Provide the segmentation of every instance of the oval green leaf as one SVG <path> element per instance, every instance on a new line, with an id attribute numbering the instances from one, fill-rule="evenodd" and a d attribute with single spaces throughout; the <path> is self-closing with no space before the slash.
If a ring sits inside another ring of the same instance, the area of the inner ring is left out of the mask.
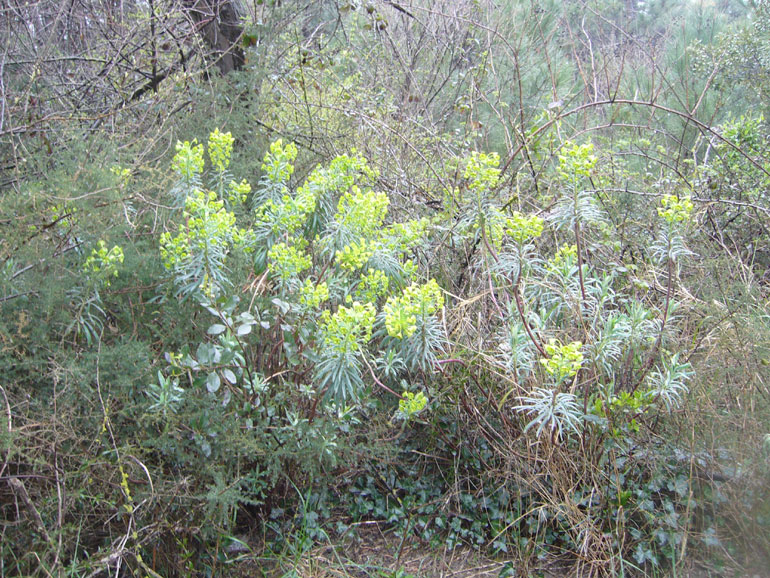
<path id="1" fill-rule="evenodd" d="M 221 324 L 212 324 L 208 329 L 207 333 L 210 335 L 218 335 L 222 333 L 227 329 L 225 325 Z"/>
<path id="2" fill-rule="evenodd" d="M 219 375 L 215 372 L 211 372 L 213 373 L 209 373 L 207 378 L 206 383 L 207 390 L 211 393 L 215 393 L 220 387 L 221 383 Z"/>

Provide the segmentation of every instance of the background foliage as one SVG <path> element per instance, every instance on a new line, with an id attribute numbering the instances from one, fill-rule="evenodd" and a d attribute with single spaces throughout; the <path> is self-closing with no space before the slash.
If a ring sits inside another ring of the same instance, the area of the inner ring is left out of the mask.
<path id="1" fill-rule="evenodd" d="M 767 568 L 768 550 L 768 251 L 767 3 L 763 2 L 419 2 L 188 2 L 171 0 L 63 3 L 39 0 L 0 7 L 0 361 L 4 369 L 0 387 L 0 575 L 270 575 L 407 575 L 404 562 L 415 547 L 448 559 L 456 549 L 476 549 L 499 576 L 548 571 L 574 575 L 751 574 Z M 389 569 L 344 554 L 376 526 L 395 560 Z M 212 42 L 212 30 L 227 23 L 239 39 L 229 47 Z M 326 548 L 333 552 L 322 569 L 308 563 Z"/>

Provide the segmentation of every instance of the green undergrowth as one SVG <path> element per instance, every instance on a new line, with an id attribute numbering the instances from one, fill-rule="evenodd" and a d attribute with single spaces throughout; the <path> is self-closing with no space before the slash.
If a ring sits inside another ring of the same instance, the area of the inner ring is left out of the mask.
<path id="1" fill-rule="evenodd" d="M 566 560 L 571 572 L 661 572 L 684 565 L 691 551 L 720 560 L 729 542 L 727 505 L 743 473 L 729 465 L 733 450 L 710 451 L 680 433 L 701 337 L 680 311 L 692 308 L 676 285 L 693 254 L 686 244 L 694 206 L 689 196 L 665 195 L 647 212 L 660 223 L 646 241 L 650 257 L 645 262 L 622 261 L 621 245 L 594 190 L 599 164 L 593 144 L 564 143 L 549 178 L 560 192 L 547 215 L 507 209 L 499 192 L 499 155 L 472 153 L 458 160 L 459 186 L 447 192 L 442 213 L 391 220 L 388 195 L 374 192 L 379 174 L 354 150 L 293 179 L 297 147 L 278 140 L 263 157 L 262 176 L 254 185 L 229 173 L 234 138 L 215 129 L 206 144 L 178 143 L 166 199 L 165 232 L 156 235 L 154 266 L 142 260 L 149 242 L 117 243 L 130 221 L 54 266 L 81 273 L 57 291 L 9 299 L 4 318 L 9 376 L 19 376 L 3 391 L 10 422 L 3 438 L 4 464 L 19 508 L 3 512 L 32 530 L 7 557 L 17 572 L 62 565 L 78 574 L 110 564 L 115 536 L 123 536 L 122 558 L 134 571 L 173 575 L 222 572 L 257 552 L 298 560 L 321 543 L 357 539 L 358 529 L 372 524 L 401 543 L 448 551 L 465 546 L 524 568 L 544 567 L 555 559 Z M 85 243 L 80 203 L 54 208 L 42 240 L 32 228 L 29 241 Z M 745 496 L 757 509 L 753 524 L 766 524 L 757 478 L 764 475 L 760 460 L 746 479 Z M 118 191 L 129 186 L 130 174 L 114 168 L 106 177 Z M 431 279 L 429 252 L 443 255 L 446 265 Z M 449 239 L 470 251 L 463 267 L 452 253 Z M 35 323 L 30 307 L 47 309 L 48 324 Z M 106 516 L 111 523 L 101 532 L 90 526 Z M 649 298 L 652 283 L 664 283 L 657 298 Z M 486 322 L 459 329 L 478 313 Z M 44 358 L 33 349 L 47 343 L 51 353 Z"/>
<path id="2" fill-rule="evenodd" d="M 176 87 L 189 98 L 172 128 L 148 142 L 73 130 L 57 156 L 31 147 L 15 169 L 13 187 L 0 192 L 0 576 L 246 576 L 418 576 L 409 553 L 485 559 L 496 575 L 735 575 L 761 569 L 769 550 L 767 367 L 770 363 L 766 215 L 768 128 L 762 114 L 722 114 L 716 99 L 702 97 L 702 118 L 682 113 L 669 83 L 658 101 L 611 102 L 599 110 L 573 103 L 601 88 L 568 84 L 586 74 L 557 33 L 571 16 L 510 5 L 498 34 L 518 34 L 522 52 L 514 67 L 510 43 L 489 39 L 490 28 L 465 22 L 481 16 L 479 2 L 444 32 L 455 34 L 457 52 L 413 53 L 411 74 L 442 73 L 424 94 L 409 83 L 387 88 L 376 80 L 401 68 L 383 39 L 438 15 L 428 10 L 388 20 L 385 4 L 322 3 L 303 25 L 318 24 L 320 39 L 254 47 L 262 58 L 232 76 Z M 678 83 L 699 95 L 712 82 L 668 55 Z M 612 61 L 619 68 L 616 91 L 644 92 L 652 80 Z M 390 563 L 379 565 L 350 555 L 375 534 Z M 608 24 L 597 16 L 585 28 L 602 38 Z M 662 42 L 650 21 L 639 19 L 640 33 Z M 549 63 L 538 61 L 541 45 L 552 50 Z M 692 57 L 709 56 L 693 40 Z"/>

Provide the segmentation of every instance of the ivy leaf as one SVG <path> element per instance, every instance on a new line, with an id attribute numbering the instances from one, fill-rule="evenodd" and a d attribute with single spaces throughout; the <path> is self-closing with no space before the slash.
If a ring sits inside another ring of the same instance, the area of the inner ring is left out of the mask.
<path id="1" fill-rule="evenodd" d="M 218 335 L 222 333 L 227 329 L 225 325 L 221 324 L 212 324 L 208 329 L 207 333 L 210 335 Z"/>
<path id="2" fill-rule="evenodd" d="M 207 389 L 211 394 L 217 392 L 220 387 L 221 383 L 219 375 L 215 371 L 207 375 L 206 385 Z"/>

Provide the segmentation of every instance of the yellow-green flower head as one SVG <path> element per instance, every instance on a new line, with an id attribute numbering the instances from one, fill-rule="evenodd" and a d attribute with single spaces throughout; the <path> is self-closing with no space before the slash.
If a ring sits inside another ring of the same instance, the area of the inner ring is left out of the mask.
<path id="1" fill-rule="evenodd" d="M 467 160 L 464 174 L 464 178 L 468 180 L 469 189 L 473 191 L 489 190 L 495 187 L 499 181 L 500 171 L 497 167 L 499 166 L 500 160 L 499 154 L 495 152 L 489 153 L 483 153 L 473 152 Z"/>
<path id="2" fill-rule="evenodd" d="M 389 199 L 386 193 L 376 193 L 370 190 L 362 191 L 354 184 L 349 192 L 344 193 L 339 200 L 337 211 L 334 218 L 336 222 L 363 237 L 371 237 L 375 231 L 381 227 L 387 214 Z"/>
<path id="3" fill-rule="evenodd" d="M 329 297 L 329 292 L 327 284 L 324 282 L 316 284 L 311 280 L 307 279 L 300 288 L 300 303 L 310 309 L 317 309 L 322 302 L 326 301 Z"/>
<path id="4" fill-rule="evenodd" d="M 230 162 L 234 140 L 230 132 L 221 133 L 217 127 L 210 135 L 208 142 L 208 151 L 212 166 L 219 172 L 222 172 L 228 168 Z"/>
<path id="5" fill-rule="evenodd" d="M 384 308 L 386 330 L 391 337 L 402 339 L 410 337 L 414 334 L 417 328 L 417 317 L 425 318 L 435 313 L 442 308 L 444 303 L 443 292 L 434 279 L 422 285 L 415 283 L 405 288 L 401 296 L 390 296 Z"/>
<path id="6" fill-rule="evenodd" d="M 354 148 L 349 155 L 341 155 L 334 158 L 327 167 L 319 165 L 309 175 L 303 187 L 311 191 L 317 199 L 326 198 L 333 193 L 342 193 L 351 191 L 358 182 L 372 183 L 378 175 L 377 171 L 369 167 L 367 161 L 364 157 L 357 155 Z"/>
<path id="7" fill-rule="evenodd" d="M 363 302 L 374 302 L 380 297 L 388 293 L 389 279 L 385 273 L 377 269 L 371 269 L 366 273 L 360 276 L 360 280 L 355 292 L 356 298 Z"/>
<path id="8" fill-rule="evenodd" d="M 506 234 L 512 237 L 518 243 L 524 243 L 533 239 L 540 237 L 543 231 L 544 225 L 544 220 L 536 215 L 527 216 L 515 210 L 512 216 L 506 220 Z"/>
<path id="9" fill-rule="evenodd" d="M 191 255 L 189 244 L 189 238 L 185 235 L 181 234 L 174 237 L 168 232 L 164 232 L 160 238 L 160 251 L 162 260 L 166 269 L 170 271 L 176 266 L 185 262 L 190 259 Z"/>
<path id="10" fill-rule="evenodd" d="M 679 197 L 674 195 L 664 195 L 661 200 L 662 207 L 657 208 L 659 216 L 671 224 L 680 223 L 689 219 L 693 209 L 693 204 L 690 196 Z"/>
<path id="11" fill-rule="evenodd" d="M 122 167 L 118 165 L 111 166 L 110 172 L 114 175 L 119 179 L 119 185 L 123 186 L 127 185 L 130 179 L 131 175 L 131 170 L 127 168 Z"/>
<path id="12" fill-rule="evenodd" d="M 384 310 L 386 316 L 385 318 L 386 330 L 391 337 L 402 339 L 410 337 L 416 332 L 417 326 L 417 318 L 411 307 L 404 304 L 396 297 L 391 297 L 386 304 Z"/>
<path id="13" fill-rule="evenodd" d="M 270 150 L 265 154 L 261 168 L 266 177 L 273 183 L 284 183 L 290 178 L 294 171 L 293 163 L 298 153 L 298 149 L 294 143 L 283 144 L 282 139 L 279 139 L 270 144 Z"/>
<path id="14" fill-rule="evenodd" d="M 408 419 L 424 410 L 428 401 L 427 397 L 421 392 L 416 393 L 405 391 L 399 401 L 399 408 L 398 412 L 403 419 Z"/>
<path id="15" fill-rule="evenodd" d="M 110 286 L 110 277 L 118 277 L 118 265 L 124 262 L 124 254 L 122 248 L 116 245 L 108 250 L 105 241 L 99 239 L 98 247 L 93 249 L 90 256 L 86 260 L 83 265 L 83 271 L 91 278 L 101 282 L 108 287 Z"/>
<path id="16" fill-rule="evenodd" d="M 371 249 L 371 245 L 367 243 L 365 239 L 362 239 L 358 242 L 354 242 L 346 246 L 341 250 L 336 251 L 335 258 L 339 266 L 343 269 L 351 272 L 360 269 L 366 264 L 373 254 L 373 250 Z"/>
<path id="17" fill-rule="evenodd" d="M 181 177 L 188 180 L 192 179 L 196 175 L 202 173 L 204 165 L 203 150 L 203 146 L 197 143 L 197 138 L 191 142 L 187 141 L 182 142 L 178 141 L 176 145 L 176 154 L 173 159 L 172 164 L 173 170 Z"/>
<path id="18" fill-rule="evenodd" d="M 242 180 L 239 184 L 235 181 L 229 182 L 227 198 L 232 205 L 239 203 L 245 203 L 248 196 L 252 189 L 250 185 L 246 180 Z"/>
<path id="19" fill-rule="evenodd" d="M 226 233 L 235 223 L 235 218 L 233 214 L 226 211 L 224 207 L 224 202 L 218 199 L 217 194 L 211 190 L 207 192 L 198 190 L 186 198 L 184 216 L 188 219 L 187 226 L 191 228 L 204 222 L 214 226 L 217 232 Z"/>
<path id="20" fill-rule="evenodd" d="M 588 177 L 598 161 L 597 157 L 593 154 L 594 148 L 593 143 L 589 141 L 581 146 L 568 141 L 562 148 L 562 154 L 558 155 L 559 161 L 559 174 L 564 178 L 568 180 L 573 180 L 581 176 Z"/>
<path id="21" fill-rule="evenodd" d="M 333 315 L 326 311 L 321 314 L 321 326 L 323 333 L 324 346 L 338 353 L 348 353 L 357 351 L 370 340 L 376 315 L 376 308 L 370 303 L 363 304 L 354 301 L 350 307 L 340 306 Z"/>
<path id="22" fill-rule="evenodd" d="M 565 264 L 571 265 L 577 261 L 577 246 L 574 244 L 570 245 L 566 244 L 560 247 L 555 254 L 549 261 L 551 268 L 555 269 L 560 267 Z"/>
<path id="23" fill-rule="evenodd" d="M 277 243 L 271 247 L 268 253 L 268 258 L 270 262 L 270 270 L 274 272 L 282 281 L 287 281 L 291 278 L 297 276 L 303 271 L 310 268 L 312 263 L 310 257 L 303 251 L 301 251 L 295 246 L 284 243 Z"/>
<path id="24" fill-rule="evenodd" d="M 417 266 L 412 259 L 407 259 L 402 263 L 403 277 L 405 279 L 411 279 L 416 276 L 417 272 Z"/>
<path id="25" fill-rule="evenodd" d="M 213 246 L 226 251 L 230 245 L 231 240 L 236 240 L 239 235 L 239 231 L 235 225 L 235 215 L 224 208 L 224 202 L 218 199 L 216 193 L 197 190 L 187 197 L 185 204 L 184 214 L 186 222 L 178 226 L 178 233 L 173 239 L 170 233 L 163 233 L 160 240 L 162 257 L 166 268 L 170 270 L 188 261 L 194 254 L 209 251 Z"/>
<path id="26" fill-rule="evenodd" d="M 270 228 L 273 233 L 277 235 L 285 233 L 291 235 L 304 225 L 309 215 L 316 209 L 316 199 L 311 188 L 307 187 L 300 187 L 297 191 L 295 196 L 284 195 L 278 203 L 270 199 L 264 203 L 256 210 L 255 219 L 257 224 Z"/>
<path id="27" fill-rule="evenodd" d="M 559 381 L 572 377 L 577 374 L 581 367 L 584 359 L 582 351 L 582 342 L 576 341 L 563 345 L 555 339 L 551 339 L 545 346 L 545 350 L 549 357 L 540 361 L 547 373 L 553 376 Z"/>
<path id="28" fill-rule="evenodd" d="M 405 252 L 420 243 L 426 236 L 430 222 L 426 217 L 421 219 L 395 223 L 382 230 L 380 237 L 380 241 L 386 246 L 398 251 Z"/>

